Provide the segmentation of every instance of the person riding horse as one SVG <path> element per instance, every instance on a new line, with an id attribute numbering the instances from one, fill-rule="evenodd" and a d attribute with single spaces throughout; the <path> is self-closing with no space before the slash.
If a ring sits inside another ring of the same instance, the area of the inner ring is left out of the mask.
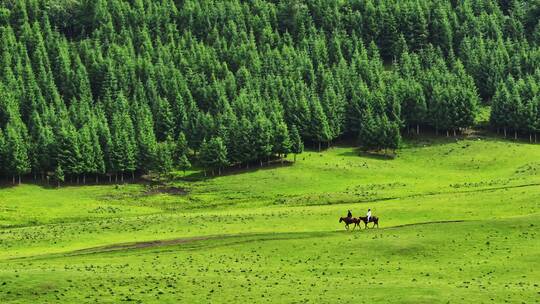
<path id="1" fill-rule="evenodd" d="M 348 218 L 352 218 L 352 214 L 350 210 L 348 210 L 347 216 Z"/>
<path id="2" fill-rule="evenodd" d="M 365 228 L 368 228 L 368 223 L 373 222 L 373 227 L 377 226 L 378 228 L 379 226 L 379 219 L 377 216 L 373 216 L 370 209 L 369 208 L 365 217 L 360 216 L 359 219 L 360 220 L 365 223 Z"/>
<path id="3" fill-rule="evenodd" d="M 351 217 L 342 217 L 339 219 L 339 223 L 343 222 L 345 223 L 345 227 L 348 231 L 349 230 L 349 226 L 350 224 L 354 224 L 353 230 L 357 229 L 356 228 L 356 227 L 360 228 L 359 223 L 360 225 L 360 219 Z"/>

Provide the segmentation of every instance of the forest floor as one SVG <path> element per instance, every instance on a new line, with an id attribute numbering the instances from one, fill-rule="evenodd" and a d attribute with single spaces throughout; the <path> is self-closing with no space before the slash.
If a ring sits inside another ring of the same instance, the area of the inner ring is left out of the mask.
<path id="1" fill-rule="evenodd" d="M 480 137 L 473 139 L 424 139 L 407 140 L 394 159 L 364 154 L 350 147 L 333 147 L 321 153 L 309 151 L 299 156 L 295 165 L 274 165 L 209 179 L 186 181 L 178 179 L 159 189 L 144 185 L 65 187 L 53 189 L 30 185 L 0 188 L 0 303 L 117 303 L 121 301 L 173 303 L 236 303 L 240 302 L 309 303 L 353 302 L 358 303 L 538 303 L 540 295 L 540 148 L 536 145 Z M 355 216 L 363 215 L 369 207 L 380 220 L 380 228 L 345 231 L 338 219 L 350 209 Z"/>

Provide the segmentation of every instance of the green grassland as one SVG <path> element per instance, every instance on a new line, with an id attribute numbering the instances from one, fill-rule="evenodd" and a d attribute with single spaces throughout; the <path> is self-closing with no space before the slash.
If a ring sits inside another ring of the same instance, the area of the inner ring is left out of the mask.
<path id="1" fill-rule="evenodd" d="M 178 177 L 167 186 L 186 189 L 187 193 L 166 194 L 143 185 L 68 187 L 53 189 L 30 185 L 0 189 L 0 303 L 45 303 L 60 302 L 87 303 L 116 303 L 121 301 L 173 303 L 236 303 L 240 302 L 307 303 L 505 303 L 538 303 L 540 296 L 540 149 L 537 145 L 482 138 L 471 138 L 466 140 L 426 138 L 406 141 L 394 159 L 363 154 L 349 147 L 335 147 L 321 153 L 309 151 L 299 156 L 296 164 L 275 164 L 214 178 L 196 179 L 196 172 L 189 172 L 186 181 Z M 351 209 L 354 215 L 363 214 L 369 207 L 380 219 L 380 228 L 346 231 L 337 219 Z"/>

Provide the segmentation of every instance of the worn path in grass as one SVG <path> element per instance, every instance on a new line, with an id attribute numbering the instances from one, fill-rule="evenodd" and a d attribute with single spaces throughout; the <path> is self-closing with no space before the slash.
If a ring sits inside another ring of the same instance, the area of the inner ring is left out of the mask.
<path id="1" fill-rule="evenodd" d="M 205 241 L 214 241 L 227 239 L 234 240 L 242 240 L 246 242 L 245 238 L 249 238 L 251 242 L 266 240 L 300 239 L 311 238 L 319 238 L 333 234 L 343 232 L 343 229 L 335 231 L 330 231 L 326 232 L 320 231 L 315 233 L 311 232 L 294 232 L 253 233 L 245 233 L 218 235 L 212 235 L 197 237 L 178 238 L 162 240 L 156 240 L 140 242 L 133 242 L 114 244 L 104 246 L 88 248 L 59 254 L 49 254 L 21 257 L 10 259 L 13 260 L 44 259 L 56 257 L 68 257 L 72 256 L 96 254 L 108 252 L 149 248 L 170 246 Z M 369 227 L 351 228 L 349 232 L 360 232 L 364 229 L 379 229 L 383 230 L 394 229 L 410 226 L 427 225 L 453 223 L 460 223 L 464 220 L 452 220 L 450 221 L 441 221 L 425 222 L 392 226 L 384 228 Z"/>

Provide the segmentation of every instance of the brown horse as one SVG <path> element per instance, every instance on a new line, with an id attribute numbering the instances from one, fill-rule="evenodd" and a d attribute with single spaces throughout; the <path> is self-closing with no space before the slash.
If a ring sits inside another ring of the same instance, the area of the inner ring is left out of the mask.
<path id="1" fill-rule="evenodd" d="M 374 223 L 372 228 L 376 227 L 375 226 L 379 227 L 378 221 L 379 221 L 378 217 L 374 216 L 371 216 L 369 220 L 370 224 L 372 222 Z M 359 217 L 359 220 L 365 223 L 365 228 L 368 228 L 368 224 L 367 217 Z"/>
<path id="2" fill-rule="evenodd" d="M 348 231 L 349 229 L 349 224 L 354 224 L 353 230 L 358 226 L 359 228 L 360 221 L 358 218 L 350 217 L 342 217 L 339 219 L 339 223 L 343 222 L 345 223 L 345 227 Z"/>

